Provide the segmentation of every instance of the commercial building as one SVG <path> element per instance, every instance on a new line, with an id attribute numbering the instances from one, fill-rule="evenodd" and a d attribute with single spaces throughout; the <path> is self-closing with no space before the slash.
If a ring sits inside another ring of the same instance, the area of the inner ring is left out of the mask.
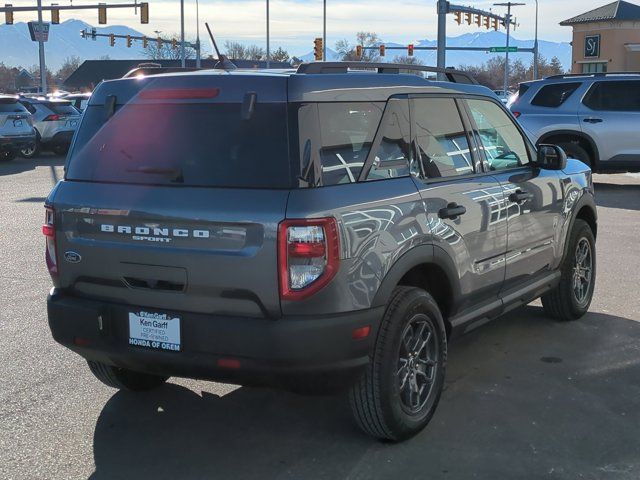
<path id="1" fill-rule="evenodd" d="M 640 71 L 640 6 L 623 0 L 619 0 L 576 16 L 560 23 L 560 25 L 573 27 L 573 36 L 572 73 L 584 73 L 626 71 Z"/>

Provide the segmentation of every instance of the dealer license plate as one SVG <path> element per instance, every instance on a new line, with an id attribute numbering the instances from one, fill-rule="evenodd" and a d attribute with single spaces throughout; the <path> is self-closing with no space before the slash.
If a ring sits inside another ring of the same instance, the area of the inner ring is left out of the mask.
<path id="1" fill-rule="evenodd" d="M 177 351 L 181 351 L 181 339 L 180 318 L 168 314 L 143 311 L 129 312 L 129 345 L 143 347 L 156 350 Z"/>

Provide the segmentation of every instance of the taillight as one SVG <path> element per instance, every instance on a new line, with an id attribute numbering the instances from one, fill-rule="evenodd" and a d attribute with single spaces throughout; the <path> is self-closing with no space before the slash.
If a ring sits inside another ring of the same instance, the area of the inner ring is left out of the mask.
<path id="1" fill-rule="evenodd" d="M 50 274 L 54 276 L 58 274 L 57 255 L 55 241 L 55 214 L 52 207 L 45 207 L 45 221 L 42 227 L 42 232 L 45 236 L 46 242 L 46 247 L 45 254 L 46 264 Z"/>
<path id="2" fill-rule="evenodd" d="M 309 297 L 323 288 L 336 275 L 339 265 L 339 242 L 337 224 L 335 218 L 321 218 L 319 219 L 286 220 L 280 224 L 278 238 L 278 262 L 281 298 L 287 300 L 299 300 Z"/>
<path id="3" fill-rule="evenodd" d="M 517 119 L 521 116 L 521 112 L 515 111 L 513 112 L 512 112 L 514 117 Z"/>
<path id="4" fill-rule="evenodd" d="M 51 114 L 44 118 L 43 121 L 58 121 L 62 119 L 60 115 L 55 114 Z"/>

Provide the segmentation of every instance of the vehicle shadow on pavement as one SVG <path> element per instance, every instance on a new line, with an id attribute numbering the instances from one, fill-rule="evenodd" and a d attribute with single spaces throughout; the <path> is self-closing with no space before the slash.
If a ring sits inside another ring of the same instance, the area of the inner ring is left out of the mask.
<path id="1" fill-rule="evenodd" d="M 640 210 L 640 184 L 625 184 L 603 183 L 596 183 L 595 187 L 596 197 L 596 202 L 599 207 L 616 208 L 628 210 Z"/>
<path id="2" fill-rule="evenodd" d="M 0 163 L 0 177 L 17 174 L 36 169 L 38 167 L 51 167 L 52 181 L 52 187 L 59 179 L 54 167 L 62 167 L 65 163 L 66 156 L 56 156 L 45 154 L 43 154 L 33 159 L 17 158 L 10 162 L 6 162 Z"/>
<path id="3" fill-rule="evenodd" d="M 269 390 L 241 388 L 221 397 L 170 384 L 154 392 L 140 394 L 116 393 L 106 404 L 98 420 L 94 436 L 95 471 L 92 480 L 127 478 L 295 479 L 444 478 L 590 478 L 640 478 L 640 438 L 636 433 L 640 420 L 640 322 L 592 312 L 579 322 L 557 323 L 546 318 L 540 307 L 531 306 L 518 310 L 451 343 L 446 387 L 438 411 L 425 431 L 403 444 L 381 443 L 362 434 L 354 426 L 344 397 L 306 397 Z"/>

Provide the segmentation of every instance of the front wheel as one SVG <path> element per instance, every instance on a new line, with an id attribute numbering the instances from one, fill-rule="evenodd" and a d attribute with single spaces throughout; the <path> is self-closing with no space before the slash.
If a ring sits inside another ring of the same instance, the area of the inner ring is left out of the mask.
<path id="1" fill-rule="evenodd" d="M 559 143 L 558 145 L 564 150 L 568 157 L 573 158 L 579 160 L 584 163 L 591 168 L 593 168 L 592 160 L 588 152 L 581 146 L 578 143 L 569 142 L 565 143 Z"/>
<path id="2" fill-rule="evenodd" d="M 152 375 L 104 364 L 99 362 L 87 361 L 90 369 L 96 378 L 106 385 L 117 389 L 133 391 L 142 391 L 154 389 L 164 384 L 169 377 Z"/>
<path id="3" fill-rule="evenodd" d="M 58 156 L 62 156 L 66 155 L 69 149 L 69 145 L 56 145 L 52 147 L 52 151 Z"/>
<path id="4" fill-rule="evenodd" d="M 546 314 L 556 319 L 563 321 L 575 320 L 583 316 L 588 310 L 592 300 L 595 285 L 596 273 L 596 259 L 595 238 L 589 224 L 580 219 L 576 219 L 570 235 L 567 252 L 561 267 L 561 279 L 558 285 L 551 291 L 542 297 L 542 303 Z"/>
<path id="5" fill-rule="evenodd" d="M 430 294 L 418 288 L 398 287 L 394 291 L 388 307 L 382 320 L 370 362 L 365 373 L 350 390 L 350 401 L 353 415 L 360 428 L 365 432 L 377 438 L 395 441 L 404 440 L 416 434 L 426 426 L 435 412 L 442 390 L 444 382 L 447 353 L 446 333 L 442 316 L 436 302 Z"/>

